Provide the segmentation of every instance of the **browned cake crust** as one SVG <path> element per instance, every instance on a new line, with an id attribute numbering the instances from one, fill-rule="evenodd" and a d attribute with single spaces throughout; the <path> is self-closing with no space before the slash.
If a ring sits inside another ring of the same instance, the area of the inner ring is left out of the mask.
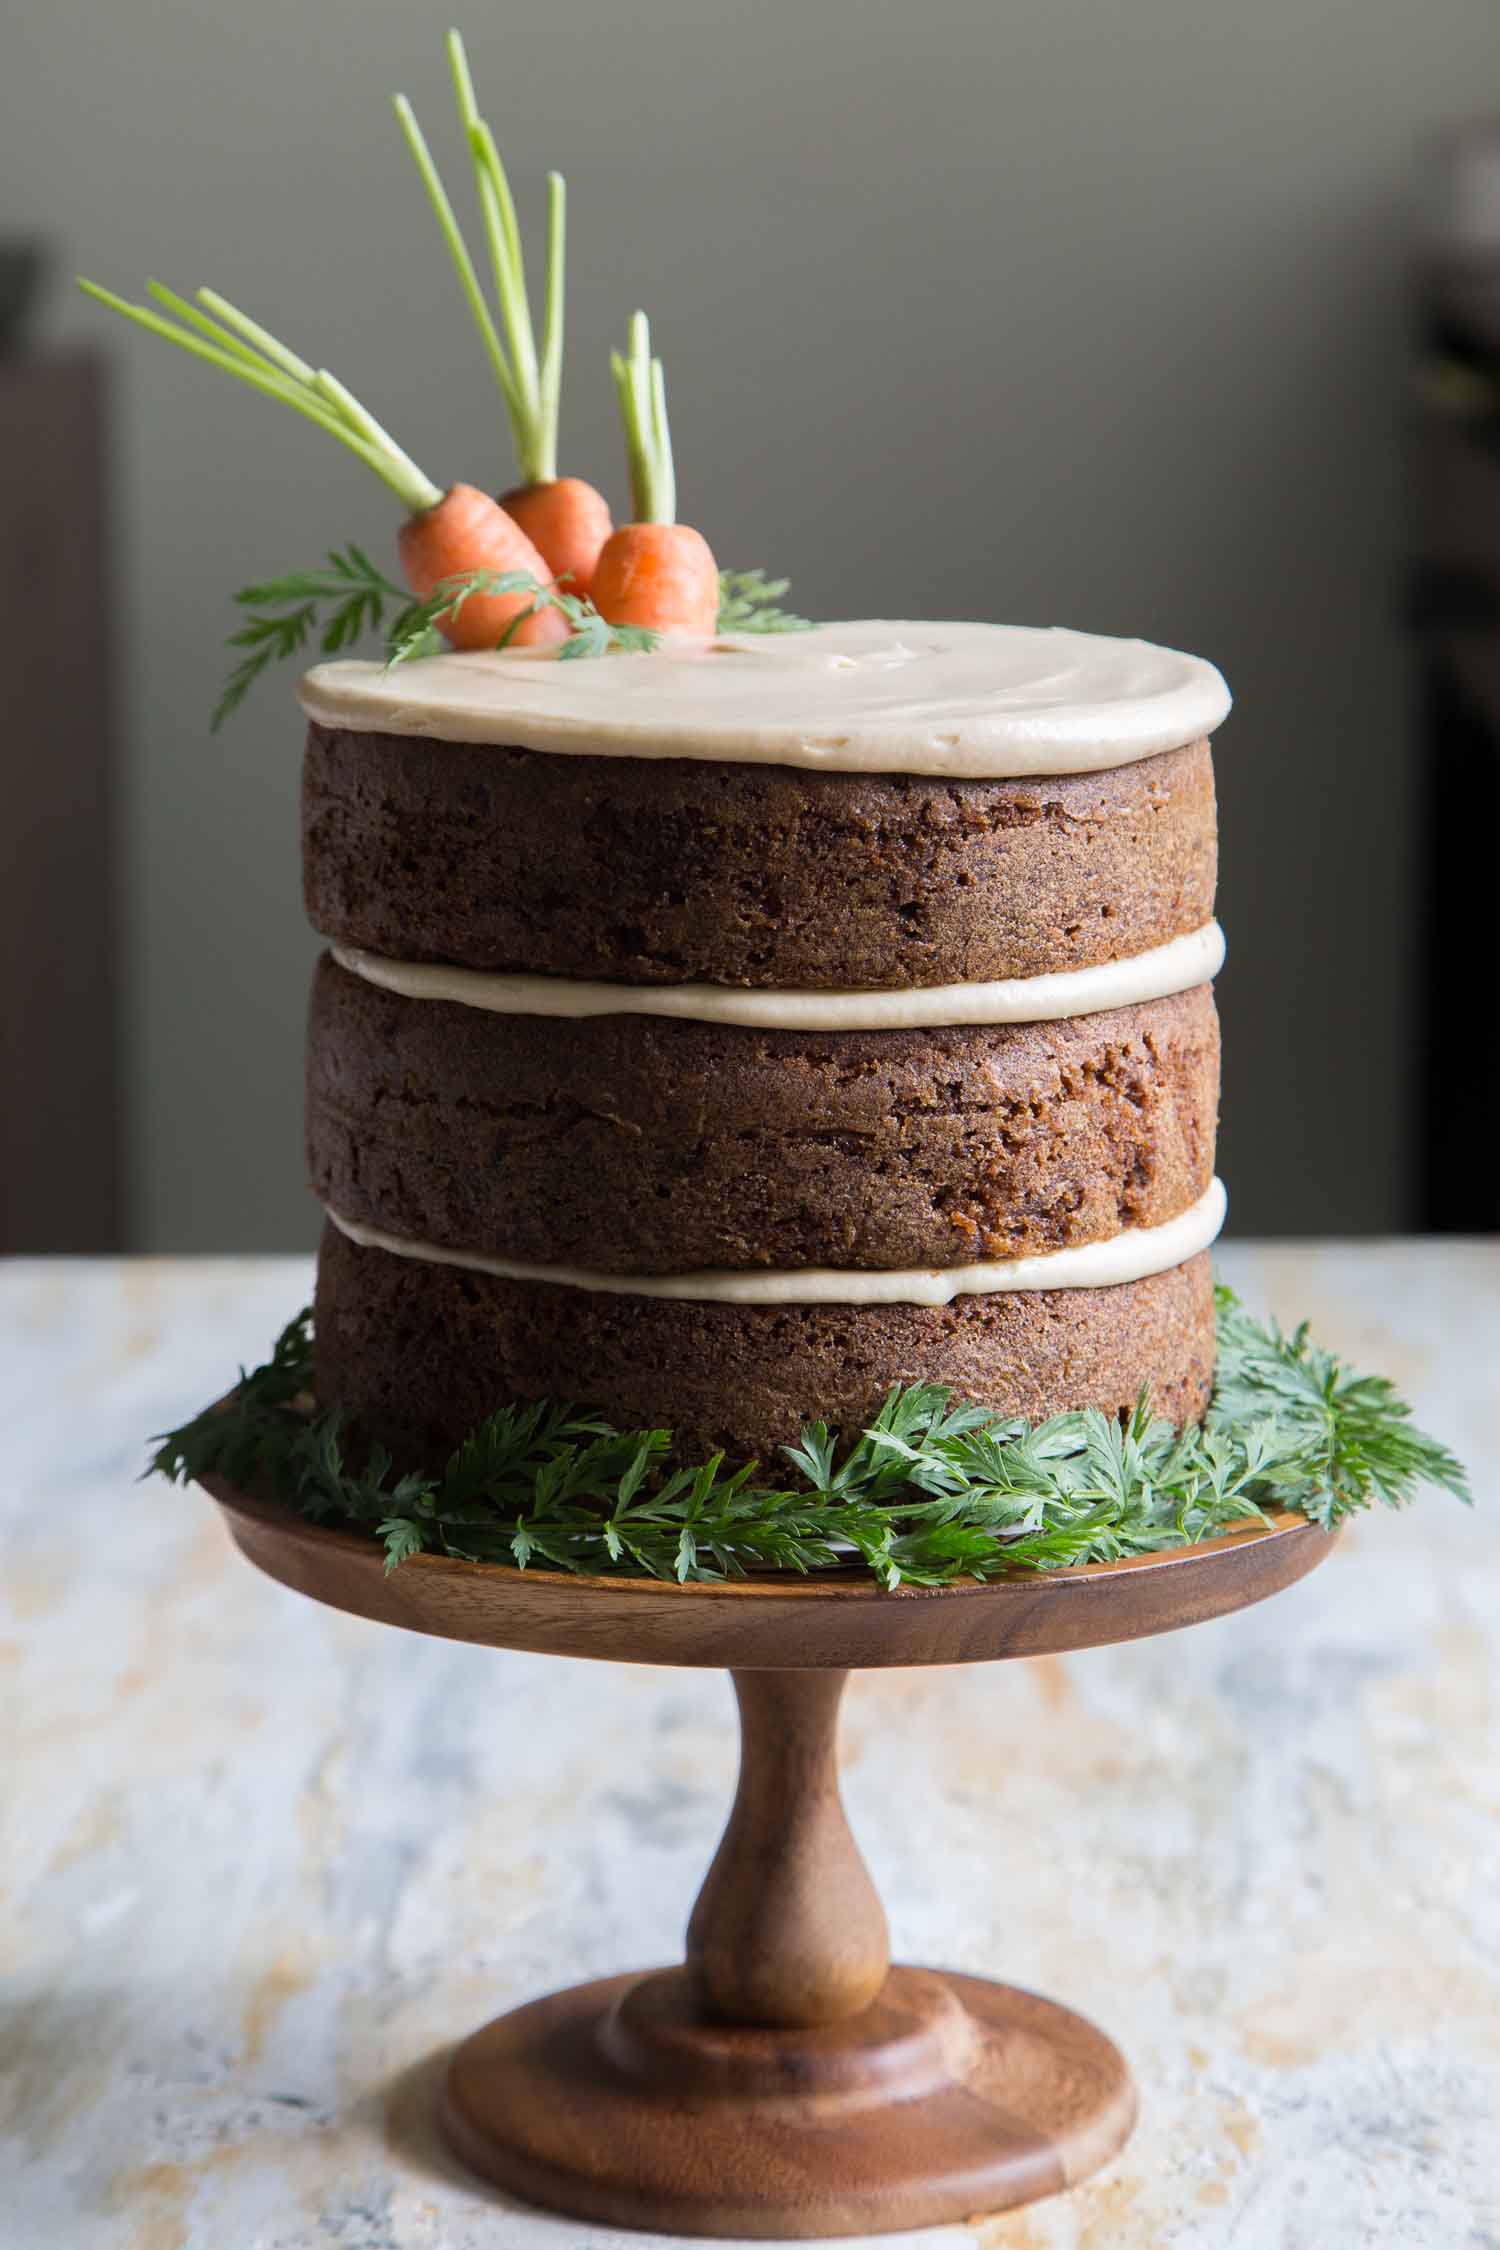
<path id="1" fill-rule="evenodd" d="M 1033 1025 L 810 1034 L 618 1015 L 577 1021 L 513 1016 L 382 992 L 324 957 L 315 976 L 308 1043 L 307 1142 L 310 1181 L 321 1200 L 346 1217 L 407 1239 L 521 1260 L 640 1274 L 755 1265 L 890 1267 L 956 1264 L 1052 1250 L 1167 1221 L 1200 1197 L 1212 1179 L 1220 1056 L 1211 988 L 1078 1018 Z"/>
<path id="2" fill-rule="evenodd" d="M 497 1405 L 543 1397 L 589 1404 L 622 1427 L 673 1425 L 681 1458 L 701 1458 L 713 1451 L 768 1461 L 809 1422 L 822 1418 L 848 1435 L 865 1426 L 892 1383 L 940 1383 L 1001 1411 L 1036 1419 L 1084 1405 L 1125 1413 L 1148 1384 L 1156 1410 L 1177 1423 L 1202 1415 L 1211 1387 L 1215 1343 L 1211 1267 L 1207 1252 L 1152 1278 L 1116 1287 L 969 1297 L 948 1307 L 740 1306 L 665 1301 L 509 1281 L 355 1246 L 329 1226 L 322 1241 L 315 1313 L 315 1386 L 320 1407 L 342 1409 L 359 1435 L 384 1442 L 399 1463 L 433 1464 Z"/>
<path id="3" fill-rule="evenodd" d="M 324 936 L 394 958 L 624 981 L 889 988 L 1034 975 L 1133 955 L 1202 926 L 1212 914 L 1216 857 L 1212 768 L 1206 741 L 1101 773 L 1035 780 L 975 781 L 815 772 L 782 767 L 557 755 L 311 725 L 304 769 L 304 875 L 308 916 Z"/>

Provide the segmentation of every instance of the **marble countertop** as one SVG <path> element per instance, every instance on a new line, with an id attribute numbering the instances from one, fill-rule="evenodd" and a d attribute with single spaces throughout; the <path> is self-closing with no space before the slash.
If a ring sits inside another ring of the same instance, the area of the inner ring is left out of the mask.
<path id="1" fill-rule="evenodd" d="M 462 2176 L 427 2124 L 435 2053 L 494 2012 L 560 1983 L 672 1958 L 732 1793 L 736 1737 L 724 1676 L 511 1655 L 420 1639 L 317 1608 L 262 1579 L 237 1558 L 202 1496 L 136 1482 L 146 1434 L 185 1417 L 262 1350 L 310 1287 L 303 1260 L 18 1263 L 0 1270 L 5 1539 L 0 1585 L 0 2250 L 582 2250 L 647 2241 L 523 2211 Z M 1491 1747 L 1500 1627 L 1500 1245 L 1228 1247 L 1221 1265 L 1257 1308 L 1312 1320 L 1321 1341 L 1396 1378 L 1476 1473 L 1477 1511 L 1434 1497 L 1404 1516 L 1361 1520 L 1323 1571 L 1268 1605 L 1164 1639 L 1028 1663 L 862 1676 L 845 1702 L 845 1799 L 904 1956 L 1012 1978 L 1084 2009 L 1120 2040 L 1142 2086 L 1142 2123 L 1115 2165 L 1069 2198 L 889 2242 L 968 2250 L 1439 2250 L 1500 2244 L 1500 1787 Z"/>

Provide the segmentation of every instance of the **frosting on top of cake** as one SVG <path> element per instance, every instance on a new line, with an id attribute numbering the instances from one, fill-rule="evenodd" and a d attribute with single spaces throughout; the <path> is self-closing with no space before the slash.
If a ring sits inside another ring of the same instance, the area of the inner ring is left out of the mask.
<path id="1" fill-rule="evenodd" d="M 666 638 L 655 652 L 563 661 L 546 649 L 446 654 L 387 670 L 375 661 L 338 660 L 315 666 L 301 682 L 300 699 L 307 716 L 326 725 L 450 740 L 511 745 L 549 753 L 761 763 L 853 772 L 906 772 L 968 780 L 1099 771 L 1179 747 L 1213 731 L 1229 711 L 1230 697 L 1218 670 L 1203 659 L 1136 640 L 1103 637 L 1065 629 L 954 622 L 858 621 L 822 624 L 797 634 Z"/>

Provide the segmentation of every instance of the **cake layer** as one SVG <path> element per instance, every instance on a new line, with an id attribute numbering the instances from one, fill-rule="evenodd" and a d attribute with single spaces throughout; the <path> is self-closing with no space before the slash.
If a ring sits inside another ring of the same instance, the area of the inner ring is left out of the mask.
<path id="1" fill-rule="evenodd" d="M 450 1250 L 638 1275 L 730 1267 L 945 1266 L 1054 1251 L 1173 1219 L 1204 1194 L 1212 1177 L 1218 1088 L 1218 1024 L 1209 987 L 1104 1013 L 1034 1025 L 805 1034 L 624 1015 L 562 1021 L 500 1014 L 384 992 L 324 956 L 315 978 L 308 1041 L 307 1140 L 310 1180 L 319 1198 L 346 1219 Z"/>
<path id="2" fill-rule="evenodd" d="M 1212 1274 L 1207 1252 L 1147 1279 L 1114 1287 L 962 1298 L 947 1306 L 741 1306 L 590 1294 L 407 1259 L 354 1244 L 329 1224 L 321 1243 L 315 1314 L 315 1384 L 319 1407 L 341 1409 L 359 1436 L 382 1441 L 400 1464 L 436 1462 L 496 1406 L 544 1397 L 590 1405 L 621 1427 L 674 1426 L 679 1455 L 691 1461 L 715 1451 L 774 1463 L 777 1448 L 819 1418 L 849 1437 L 866 1425 L 893 1383 L 941 1383 L 1000 1411 L 1034 1420 L 1084 1405 L 1124 1414 L 1148 1385 L 1156 1411 L 1177 1423 L 1201 1415 L 1211 1388 L 1214 1354 Z"/>
<path id="3" fill-rule="evenodd" d="M 551 756 L 526 749 L 328 728 L 309 728 L 303 788 L 305 898 L 311 922 L 328 939 L 404 962 L 446 961 L 475 969 L 627 982 L 884 989 L 1027 977 L 1119 960 L 1197 931 L 1211 919 L 1216 868 L 1214 795 L 1209 747 L 1201 741 L 1104 771 L 1033 780 L 974 781 L 625 757 Z"/>

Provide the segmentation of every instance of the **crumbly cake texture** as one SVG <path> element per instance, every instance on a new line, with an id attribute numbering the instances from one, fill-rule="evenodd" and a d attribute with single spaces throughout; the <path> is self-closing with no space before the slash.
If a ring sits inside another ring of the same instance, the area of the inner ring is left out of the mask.
<path id="1" fill-rule="evenodd" d="M 893 1383 L 932 1382 L 1029 1421 L 1085 1405 L 1125 1414 L 1148 1385 L 1156 1413 L 1178 1423 L 1202 1416 L 1215 1364 L 1211 1262 L 1207 1253 L 1144 1280 L 1108 1288 L 966 1297 L 947 1307 L 739 1306 L 599 1295 L 554 1285 L 510 1281 L 357 1246 L 328 1225 L 320 1249 L 315 1314 L 315 1388 L 321 1405 L 341 1408 L 356 1440 L 379 1440 L 399 1462 L 438 1461 L 501 1402 L 542 1397 L 585 1401 L 622 1428 L 671 1425 L 683 1460 L 718 1452 L 769 1462 L 816 1419 L 852 1437 L 868 1423 Z"/>
<path id="2" fill-rule="evenodd" d="M 325 938 L 398 960 L 447 962 L 480 969 L 647 983 L 890 988 L 1040 975 L 1134 955 L 1198 929 L 1211 918 L 1217 867 L 1211 754 L 1202 741 L 1113 769 L 1037 780 L 979 781 L 537 752 L 314 725 L 308 731 L 303 798 L 304 883 L 308 918 Z"/>
<path id="3" fill-rule="evenodd" d="M 1049 1252 L 1164 1223 L 1195 1203 L 1212 1180 L 1219 1068 L 1218 1023 L 1209 987 L 1088 1016 L 1031 1025 L 809 1034 L 618 1016 L 572 1021 L 507 1015 L 383 992 L 324 956 L 315 975 L 307 1055 L 307 1160 L 314 1192 L 338 1214 L 397 1237 L 518 1260 L 645 1275 L 721 1267 L 926 1267 Z"/>

